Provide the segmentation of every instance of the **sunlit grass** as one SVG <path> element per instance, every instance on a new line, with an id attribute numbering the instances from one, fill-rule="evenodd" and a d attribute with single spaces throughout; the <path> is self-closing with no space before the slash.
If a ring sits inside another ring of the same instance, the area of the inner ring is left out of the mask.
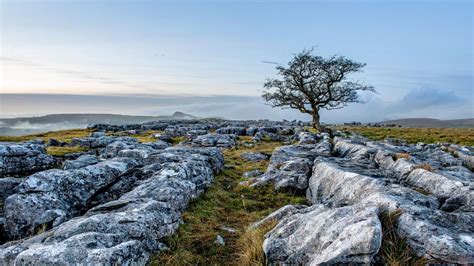
<path id="1" fill-rule="evenodd" d="M 342 130 L 353 131 L 373 140 L 383 140 L 387 138 L 398 138 L 406 140 L 409 143 L 418 143 L 416 142 L 431 143 L 443 142 L 463 145 L 474 146 L 474 128 L 397 128 L 367 127 L 346 126 L 342 127 L 337 127 L 337 129 Z"/>
<path id="2" fill-rule="evenodd" d="M 54 139 L 65 142 L 70 143 L 73 138 L 81 138 L 89 136 L 92 130 L 88 129 L 70 129 L 66 130 L 54 131 L 49 132 L 29 135 L 21 136 L 0 136 L 0 142 L 16 142 L 27 141 L 36 139 L 40 139 L 44 141 L 48 141 L 50 139 Z"/>
<path id="3" fill-rule="evenodd" d="M 63 156 L 67 154 L 74 153 L 76 153 L 85 151 L 89 150 L 85 147 L 75 146 L 68 146 L 62 147 L 50 146 L 48 147 L 47 148 L 47 152 L 49 155 L 56 156 Z"/>

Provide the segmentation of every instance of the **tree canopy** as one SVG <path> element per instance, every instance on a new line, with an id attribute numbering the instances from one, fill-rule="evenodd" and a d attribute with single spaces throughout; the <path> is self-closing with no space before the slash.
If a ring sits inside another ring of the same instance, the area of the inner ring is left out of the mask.
<path id="1" fill-rule="evenodd" d="M 372 86 L 363 84 L 357 81 L 347 79 L 348 75 L 352 73 L 360 72 L 366 64 L 353 61 L 342 56 L 334 56 L 329 58 L 325 58 L 316 55 L 312 55 L 312 50 L 305 50 L 298 54 L 288 63 L 288 67 L 277 66 L 277 72 L 281 79 L 269 79 L 264 85 L 264 92 L 261 97 L 273 107 L 292 108 L 313 116 L 313 127 L 321 130 L 319 111 L 322 109 L 331 110 L 343 108 L 350 103 L 362 103 L 357 91 L 365 91 L 376 92 Z"/>

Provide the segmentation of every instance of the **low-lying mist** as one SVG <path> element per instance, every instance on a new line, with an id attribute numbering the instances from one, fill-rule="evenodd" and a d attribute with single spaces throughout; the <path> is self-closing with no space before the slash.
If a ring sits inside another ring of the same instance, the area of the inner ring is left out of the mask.
<path id="1" fill-rule="evenodd" d="M 64 130 L 69 129 L 79 128 L 83 128 L 87 127 L 87 124 L 75 123 L 66 122 L 54 123 L 38 123 L 22 122 L 18 122 L 8 126 L 5 126 L 6 123 L 0 122 L 0 135 L 17 136 L 33 134 L 42 133 L 50 131 Z"/>

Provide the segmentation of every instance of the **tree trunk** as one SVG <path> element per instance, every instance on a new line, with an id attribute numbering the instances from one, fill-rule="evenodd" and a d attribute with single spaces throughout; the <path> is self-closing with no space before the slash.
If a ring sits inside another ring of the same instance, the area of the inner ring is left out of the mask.
<path id="1" fill-rule="evenodd" d="M 313 109 L 312 114 L 312 127 L 316 129 L 320 132 L 324 132 L 324 128 L 320 123 L 320 118 L 319 111 L 317 109 Z"/>
<path id="2" fill-rule="evenodd" d="M 315 109 L 313 109 L 312 114 L 312 124 L 313 128 L 317 129 L 320 133 L 322 133 L 324 132 L 329 134 L 330 138 L 332 138 L 334 137 L 333 132 L 331 128 L 322 126 L 320 123 L 320 118 L 319 111 Z"/>

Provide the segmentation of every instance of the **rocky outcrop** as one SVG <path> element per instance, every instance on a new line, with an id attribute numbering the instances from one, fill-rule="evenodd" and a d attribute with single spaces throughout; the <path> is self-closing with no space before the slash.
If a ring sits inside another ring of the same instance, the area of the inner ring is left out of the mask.
<path id="1" fill-rule="evenodd" d="M 329 142 L 324 141 L 315 145 L 308 144 L 304 145 L 294 145 L 282 146 L 275 149 L 270 159 L 270 163 L 265 174 L 257 178 L 251 186 L 261 186 L 274 181 L 276 189 L 287 189 L 291 188 L 303 191 L 307 189 L 308 185 L 308 180 L 311 174 L 311 169 L 314 159 L 318 156 L 327 156 L 331 154 L 331 146 Z"/>
<path id="2" fill-rule="evenodd" d="M 472 147 L 436 144 L 408 144 L 397 140 L 371 141 L 341 132 L 333 132 L 337 137 L 331 140 L 328 134 L 315 134 L 305 131 L 305 123 L 293 122 L 210 120 L 175 120 L 115 126 L 109 125 L 90 126 L 97 130 L 88 137 L 75 139 L 69 144 L 50 142 L 51 145 L 76 145 L 89 148 L 88 153 L 68 155 L 62 169 L 49 170 L 39 167 L 23 167 L 17 175 L 25 176 L 27 171 L 38 172 L 23 179 L 0 178 L 0 203 L 4 204 L 4 216 L 0 217 L 0 234 L 16 240 L 0 245 L 0 265 L 56 264 L 61 265 L 142 265 L 147 263 L 152 254 L 165 248 L 163 238 L 172 235 L 182 222 L 181 215 L 191 201 L 211 186 L 214 176 L 225 166 L 221 148 L 232 148 L 237 145 L 238 136 L 250 136 L 240 138 L 242 146 L 254 146 L 248 141 L 282 141 L 285 145 L 274 150 L 265 173 L 256 170 L 243 173 L 244 180 L 239 184 L 253 187 L 269 184 L 280 190 L 306 195 L 308 205 L 286 205 L 250 227 L 256 228 L 273 221 L 277 222 L 276 227 L 266 234 L 263 247 L 268 263 L 274 265 L 367 264 L 380 262 L 379 250 L 383 241 L 379 214 L 383 212 L 396 213 L 395 232 L 403 238 L 416 255 L 449 263 L 474 264 L 474 174 L 466 167 L 472 155 Z M 159 140 L 142 144 L 134 138 L 110 136 L 104 130 L 121 131 L 113 135 L 131 135 L 142 134 L 147 130 L 161 130 L 153 136 Z M 242 159 L 255 162 L 268 159 L 268 154 L 250 152 L 241 154 Z M 33 142 L 7 145 L 16 145 L 28 150 L 28 145 L 38 145 L 41 154 L 46 155 L 43 144 Z M 217 235 L 216 245 L 229 246 L 227 235 Z M 10 152 L 17 161 L 25 160 L 25 155 L 32 152 Z M 183 139 L 178 146 L 171 146 L 178 138 Z M 0 164 L 3 172 L 6 164 Z"/>
<path id="3" fill-rule="evenodd" d="M 320 138 L 321 137 L 316 134 L 307 132 L 301 132 L 298 136 L 299 140 L 298 144 L 313 144 L 317 143 Z"/>
<path id="4" fill-rule="evenodd" d="M 331 209 L 318 204 L 307 208 L 293 210 L 287 213 L 286 217 L 281 220 L 279 224 L 266 235 L 263 247 L 267 260 L 271 264 L 298 265 L 343 264 L 348 264 L 358 263 L 369 264 L 378 252 L 382 241 L 382 231 L 381 224 L 378 218 L 378 211 L 376 207 L 350 206 Z"/>
<path id="5" fill-rule="evenodd" d="M 308 199 L 315 204 L 323 204 L 334 207 L 359 204 L 379 207 L 389 211 L 401 210 L 403 214 L 397 219 L 397 229 L 401 237 L 405 238 L 418 256 L 427 256 L 433 258 L 455 263 L 466 263 L 474 261 L 474 242 L 470 241 L 474 227 L 474 216 L 471 212 L 449 213 L 438 210 L 439 202 L 435 197 L 424 195 L 412 189 L 390 183 L 343 169 L 332 162 L 318 161 L 314 167 L 307 194 Z"/>
<path id="6" fill-rule="evenodd" d="M 210 185 L 213 177 L 213 169 L 217 171 L 223 166 L 222 153 L 217 149 L 207 148 L 171 148 L 155 154 L 154 159 L 148 158 L 161 166 L 152 171 L 151 176 L 140 181 L 134 188 L 117 199 L 97 206 L 91 209 L 84 214 L 54 227 L 49 231 L 28 239 L 16 243 L 6 244 L 0 248 L 0 264 L 15 264 L 19 265 L 56 263 L 65 265 L 78 264 L 92 265 L 101 264 L 146 264 L 152 252 L 165 248 L 160 240 L 174 232 L 181 222 L 180 213 L 187 205 L 191 199 L 196 197 Z M 211 154 L 217 156 L 210 159 Z"/>
<path id="7" fill-rule="evenodd" d="M 231 134 L 239 136 L 243 136 L 246 135 L 246 128 L 244 127 L 223 127 L 225 128 L 220 128 L 216 130 L 216 133 L 221 134 Z"/>
<path id="8" fill-rule="evenodd" d="M 266 235 L 264 249 L 270 264 L 296 264 L 373 263 L 379 249 L 381 240 L 380 230 L 374 235 L 374 223 L 380 225 L 377 215 L 381 212 L 402 212 L 396 222 L 396 232 L 418 256 L 453 263 L 474 263 L 474 244 L 472 236 L 474 229 L 472 172 L 462 166 L 460 160 L 442 151 L 440 147 L 435 145 L 426 146 L 400 144 L 389 142 L 370 142 L 360 138 L 348 139 L 337 138 L 333 139 L 334 147 L 331 151 L 331 141 L 324 138 L 319 143 L 304 145 L 306 149 L 297 145 L 285 146 L 275 150 L 270 160 L 270 165 L 266 173 L 256 179 L 254 185 L 272 181 L 276 187 L 285 182 L 291 183 L 290 187 L 295 187 L 306 191 L 307 200 L 314 206 L 304 208 L 291 206 L 286 206 L 253 226 L 258 226 L 272 220 L 278 220 L 278 225 Z M 370 227 L 363 226 L 361 230 L 371 229 L 373 231 L 353 234 L 364 221 L 355 218 L 367 210 L 371 210 Z M 286 166 L 298 163 L 299 167 L 293 169 L 291 174 L 285 172 Z M 304 142 L 313 142 L 307 134 L 300 133 Z M 306 172 L 300 160 L 308 160 L 303 164 L 312 168 Z M 299 183 L 293 180 L 305 180 L 307 184 Z M 301 178 L 306 175 L 310 175 L 308 179 Z M 297 173 L 302 174 L 296 179 Z"/>
<path id="9" fill-rule="evenodd" d="M 5 230 L 10 238 L 22 237 L 33 234 L 41 228 L 56 226 L 77 215 L 83 211 L 89 199 L 98 191 L 114 182 L 118 178 L 137 165 L 135 160 L 127 158 L 116 158 L 74 170 L 48 170 L 34 174 L 26 178 L 18 187 L 18 192 L 8 197 L 5 201 Z"/>
<path id="10" fill-rule="evenodd" d="M 144 143 L 140 143 L 135 140 L 131 141 L 128 139 L 123 140 L 119 139 L 115 141 L 108 144 L 105 148 L 101 150 L 101 157 L 106 158 L 112 158 L 118 156 L 121 151 L 129 150 L 137 150 L 138 153 L 142 153 L 142 155 L 136 154 L 140 158 L 144 156 L 143 153 L 148 153 L 157 150 L 164 149 L 171 146 L 171 144 L 160 140 L 153 142 Z M 128 152 L 131 154 L 134 152 Z"/>
<path id="11" fill-rule="evenodd" d="M 93 155 L 82 155 L 77 158 L 78 159 L 73 160 L 69 160 L 65 161 L 63 166 L 63 170 L 67 170 L 78 169 L 86 166 L 95 164 L 99 162 L 99 158 L 97 156 Z"/>
<path id="12" fill-rule="evenodd" d="M 125 137 L 105 136 L 99 136 L 101 137 L 96 137 L 76 138 L 72 139 L 71 144 L 72 146 L 76 146 L 85 147 L 91 149 L 103 148 L 110 144 L 110 143 L 118 141 L 126 143 L 135 143 L 139 142 L 134 138 L 130 137 Z"/>
<path id="13" fill-rule="evenodd" d="M 207 147 L 223 147 L 228 148 L 236 145 L 236 135 L 218 134 L 211 133 L 209 134 L 201 135 L 196 137 L 192 142 L 193 147 L 194 146 Z"/>
<path id="14" fill-rule="evenodd" d="M 31 142 L 25 142 L 21 143 L 0 143 L 0 176 L 4 176 L 8 175 L 15 176 L 23 176 L 35 172 L 51 168 L 56 162 L 54 158 L 46 153 L 45 145 Z"/>

